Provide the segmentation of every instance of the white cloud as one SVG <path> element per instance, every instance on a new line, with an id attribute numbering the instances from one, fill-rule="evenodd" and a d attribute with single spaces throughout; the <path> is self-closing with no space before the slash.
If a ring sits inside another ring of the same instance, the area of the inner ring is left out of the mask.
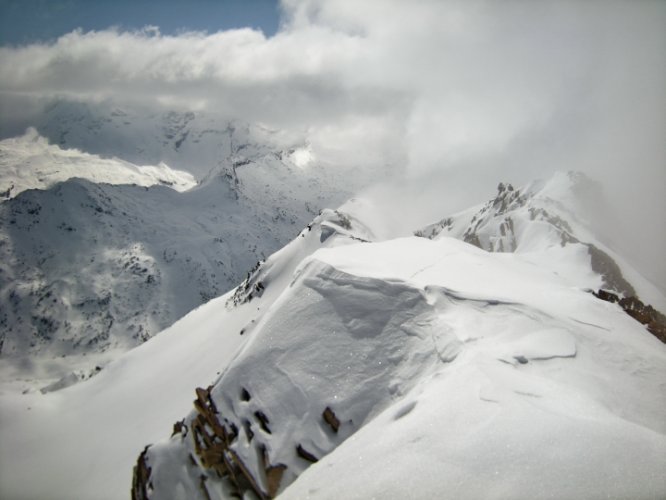
<path id="1" fill-rule="evenodd" d="M 112 30 L 88 33 L 73 32 L 52 43 L 16 48 L 0 48 L 0 88 L 3 110 L 11 110 L 15 96 L 71 95 L 79 99 L 109 99 L 213 110 L 225 115 L 306 132 L 316 158 L 342 162 L 401 163 L 408 178 L 456 178 L 456 191 L 487 192 L 501 178 L 518 183 L 560 169 L 582 169 L 605 181 L 627 229 L 616 238 L 642 243 L 628 245 L 638 259 L 652 264 L 664 284 L 666 279 L 662 255 L 666 254 L 666 237 L 661 219 L 666 212 L 663 190 L 666 185 L 665 117 L 666 87 L 666 4 L 662 2 L 495 2 L 422 0 L 411 2 L 396 0 L 283 0 L 283 28 L 273 38 L 249 29 L 208 34 L 192 33 L 166 37 L 154 29 L 131 33 Z"/>

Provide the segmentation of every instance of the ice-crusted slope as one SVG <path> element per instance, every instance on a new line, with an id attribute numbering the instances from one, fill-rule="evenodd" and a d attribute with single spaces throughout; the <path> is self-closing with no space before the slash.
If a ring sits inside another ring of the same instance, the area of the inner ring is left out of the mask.
<path id="1" fill-rule="evenodd" d="M 134 184 L 142 186 L 163 185 L 168 186 L 178 191 L 184 191 L 195 186 L 197 182 L 190 173 L 171 169 L 164 162 L 154 166 L 138 166 L 122 160 L 105 158 L 85 153 L 75 149 L 63 149 L 56 145 L 49 144 L 47 139 L 40 136 L 34 128 L 30 128 L 23 136 L 0 141 L 0 199 L 9 199 L 28 189 L 45 189 L 59 182 L 74 178 L 84 178 L 97 183 L 120 184 Z"/>

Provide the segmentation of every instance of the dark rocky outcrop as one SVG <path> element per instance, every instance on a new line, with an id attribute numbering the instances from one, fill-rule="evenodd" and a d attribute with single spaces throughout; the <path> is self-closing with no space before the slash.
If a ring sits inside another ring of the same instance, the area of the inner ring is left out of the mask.
<path id="1" fill-rule="evenodd" d="M 326 407 L 322 415 L 323 420 L 330 426 L 333 432 L 337 433 L 340 426 L 340 422 L 336 415 L 330 407 Z"/>
<path id="2" fill-rule="evenodd" d="M 264 476 L 262 481 L 267 486 L 263 489 L 260 482 L 231 446 L 238 439 L 239 433 L 235 424 L 222 416 L 210 395 L 211 386 L 207 389 L 197 388 L 194 404 L 197 413 L 190 423 L 191 433 L 196 457 L 190 455 L 191 464 L 197 466 L 204 472 L 200 475 L 199 487 L 204 498 L 211 498 L 206 483 L 213 478 L 227 480 L 233 494 L 239 498 L 245 498 L 248 491 L 261 500 L 274 498 L 278 491 L 287 466 L 283 464 L 271 464 L 265 445 L 257 444 Z M 146 447 L 139 457 L 134 470 L 132 485 L 132 500 L 147 500 L 152 489 L 151 480 L 151 470 L 147 462 L 148 447 Z M 184 421 L 174 424 L 174 436 L 179 434 L 184 438 L 188 435 L 188 428 Z M 261 415 L 257 417 L 262 428 L 268 424 L 268 419 L 263 412 L 256 412 Z"/>
<path id="3" fill-rule="evenodd" d="M 615 291 L 625 297 L 634 297 L 637 295 L 634 288 L 624 277 L 617 263 L 607 254 L 592 244 L 586 244 L 591 258 L 591 264 L 592 270 L 600 275 L 603 280 L 603 285 L 606 289 Z"/>
<path id="4" fill-rule="evenodd" d="M 131 500 L 148 500 L 150 491 L 153 489 L 150 480 L 151 469 L 147 464 L 147 452 L 150 446 L 146 446 L 138 458 L 137 463 L 133 470 L 133 476 L 131 494 Z"/>
<path id="5" fill-rule="evenodd" d="M 650 305 L 644 304 L 639 298 L 634 296 L 628 297 L 622 297 L 603 289 L 593 293 L 595 297 L 608 302 L 618 304 L 627 314 L 647 327 L 647 330 L 662 342 L 666 344 L 666 316 L 655 309 Z"/>
<path id="6" fill-rule="evenodd" d="M 307 461 L 311 463 L 315 463 L 319 461 L 318 460 L 313 454 L 308 451 L 300 444 L 299 444 L 296 449 L 297 455 Z"/>
<path id="7" fill-rule="evenodd" d="M 265 261 L 258 261 L 252 269 L 248 272 L 246 277 L 240 285 L 236 289 L 233 294 L 228 300 L 226 304 L 229 307 L 234 307 L 249 302 L 254 298 L 262 295 L 265 289 L 264 285 L 261 280 L 261 276 Z"/>
<path id="8" fill-rule="evenodd" d="M 270 435 L 269 418 L 264 411 L 258 410 L 251 413 L 258 425 L 254 432 L 250 420 L 242 418 L 238 427 L 233 420 L 239 415 L 222 415 L 211 396 L 212 386 L 206 389 L 197 388 L 194 403 L 195 412 L 185 419 L 174 423 L 172 439 L 187 440 L 191 434 L 189 462 L 195 468 L 190 477 L 198 487 L 203 498 L 209 499 L 217 496 L 211 493 L 219 491 L 220 481 L 227 493 L 239 498 L 254 497 L 264 500 L 272 499 L 279 493 L 287 467 L 284 463 L 271 463 L 267 445 L 263 441 Z M 132 490 L 132 500 L 148 500 L 154 493 L 149 462 L 151 446 L 147 446 L 139 456 L 133 471 Z M 244 438 L 254 446 L 258 463 L 249 463 L 237 453 L 238 440 Z M 342 423 L 328 405 L 321 415 L 323 425 L 337 435 Z M 318 462 L 320 458 L 299 443 L 294 443 L 296 455 L 309 464 Z M 251 398 L 246 388 L 241 388 L 240 399 L 245 405 Z M 316 453 L 322 451 L 314 444 Z"/>

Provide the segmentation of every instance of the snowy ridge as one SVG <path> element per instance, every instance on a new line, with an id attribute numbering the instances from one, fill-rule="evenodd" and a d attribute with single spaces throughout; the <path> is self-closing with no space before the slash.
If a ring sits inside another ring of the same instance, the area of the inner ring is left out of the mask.
<path id="1" fill-rule="evenodd" d="M 561 490 L 577 496 L 655 494 L 664 486 L 657 471 L 664 465 L 665 431 L 658 408 L 666 402 L 660 389 L 666 358 L 664 347 L 632 319 L 565 281 L 556 279 L 518 258 L 487 254 L 455 240 L 404 239 L 383 243 L 360 243 L 316 253 L 297 270 L 295 280 L 250 331 L 244 332 L 251 337 L 211 389 L 198 392 L 197 408 L 181 423 L 170 441 L 148 448 L 140 463 L 151 471 L 146 482 L 135 486 L 150 498 L 170 498 L 173 490 L 224 498 L 236 492 L 252 491 L 259 497 L 272 497 L 295 480 L 285 497 L 349 498 L 405 497 L 416 480 L 420 492 L 441 492 L 443 474 L 455 480 L 445 497 L 460 498 L 465 492 L 454 487 L 462 482 L 455 463 L 436 474 L 429 467 L 414 469 L 414 463 L 378 469 L 388 455 L 387 439 L 412 456 L 421 449 L 440 469 L 449 456 L 476 457 L 484 453 L 486 470 L 474 468 L 477 493 L 499 486 L 509 497 L 542 498 L 548 495 L 541 485 L 557 486 L 565 476 L 570 482 Z M 536 433 L 533 421 L 559 446 L 552 460 L 543 457 L 541 440 L 522 437 Z M 641 485 L 605 481 L 620 462 Z M 523 463 L 539 463 L 534 484 L 510 472 Z M 576 455 L 579 444 L 564 438 L 576 432 L 587 448 L 586 458 L 567 463 L 559 457 Z M 520 450 L 511 461 L 501 460 L 508 445 Z M 434 439 L 429 422 L 436 422 L 444 437 Z M 646 376 L 632 375 L 636 362 L 646 367 Z M 469 437 L 465 420 L 472 419 L 476 437 Z M 623 444 L 608 449 L 607 443 L 619 437 Z M 507 425 L 518 418 L 521 423 L 513 432 Z M 599 356 L 598 349 L 624 353 Z M 609 376 L 615 381 L 611 389 L 603 382 Z M 395 429 L 409 427 L 409 438 Z M 368 435 L 360 450 L 353 445 Z M 452 451 L 438 443 L 456 443 Z M 453 439 L 462 432 L 471 439 Z M 604 376 L 589 379 L 590 371 Z M 359 430 L 360 437 L 344 440 Z M 332 478 L 346 477 L 342 484 Z M 408 252 L 412 259 L 399 259 Z"/>
<path id="2" fill-rule="evenodd" d="M 0 141 L 0 198 L 5 199 L 13 197 L 28 189 L 46 189 L 59 182 L 74 178 L 83 178 L 97 183 L 120 184 L 135 184 L 141 186 L 164 185 L 179 191 L 184 191 L 195 186 L 197 182 L 192 175 L 186 172 L 174 170 L 162 163 L 156 166 L 138 166 L 122 160 L 102 158 L 73 149 L 62 149 L 56 145 L 49 144 L 45 138 L 40 136 L 34 128 L 29 128 L 23 136 Z"/>
<path id="3" fill-rule="evenodd" d="M 147 448 L 136 463 L 133 491 L 135 498 L 171 498 L 174 491 L 216 499 L 248 494 L 267 499 L 281 493 L 286 498 L 403 498 L 413 493 L 449 498 L 476 497 L 493 490 L 508 498 L 548 498 L 554 488 L 566 497 L 657 496 L 666 490 L 658 471 L 665 465 L 666 429 L 659 414 L 666 400 L 661 388 L 666 369 L 665 346 L 620 309 L 589 294 L 604 281 L 591 267 L 587 247 L 563 244 L 555 230 L 557 248 L 567 250 L 554 261 L 550 242 L 529 252 L 491 253 L 452 238 L 407 238 L 375 243 L 358 234 L 356 244 L 319 250 L 300 264 L 289 282 L 267 309 L 262 304 L 265 288 L 261 265 L 247 279 L 238 298 L 249 297 L 265 313 L 241 332 L 249 338 L 212 386 L 196 391 L 195 410 L 175 426 L 172 439 Z M 509 194 L 503 209 L 525 205 L 519 194 Z M 639 481 L 626 482 L 616 475 L 617 466 Z M 550 456 L 543 453 L 546 443 L 556 443 Z M 268 268 L 280 267 L 278 254 Z"/>
<path id="4" fill-rule="evenodd" d="M 485 204 L 445 218 L 415 232 L 417 236 L 435 239 L 447 236 L 461 239 L 490 252 L 515 252 L 527 255 L 548 251 L 556 262 L 571 253 L 588 254 L 592 271 L 601 276 L 602 282 L 595 289 L 603 287 L 626 297 L 636 296 L 662 310 L 666 310 L 666 301 L 662 292 L 640 275 L 622 258 L 595 237 L 588 217 L 592 210 L 603 212 L 606 203 L 597 185 L 583 174 L 576 172 L 560 172 L 547 182 L 538 180 L 523 188 L 517 189 L 510 184 L 499 183 L 497 196 Z"/>
<path id="5" fill-rule="evenodd" d="M 557 245 L 564 246 L 575 238 L 572 223 L 578 233 L 583 230 L 583 223 L 580 219 L 581 198 L 586 195 L 580 191 L 596 187 L 582 173 L 557 173 L 549 182 L 538 181 L 520 189 L 516 189 L 510 184 L 499 183 L 497 196 L 478 207 L 474 207 L 416 231 L 416 235 L 432 239 L 444 236 L 456 237 L 490 252 L 524 252 L 543 249 Z"/>

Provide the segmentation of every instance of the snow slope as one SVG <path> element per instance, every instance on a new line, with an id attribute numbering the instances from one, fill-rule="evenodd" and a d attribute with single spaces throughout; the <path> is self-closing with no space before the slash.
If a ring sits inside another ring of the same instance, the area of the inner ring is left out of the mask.
<path id="1" fill-rule="evenodd" d="M 171 187 L 179 192 L 195 187 L 196 181 L 192 175 L 186 172 L 173 170 L 163 163 L 156 166 L 138 166 L 122 160 L 102 158 L 73 149 L 62 149 L 58 146 L 49 144 L 47 140 L 39 135 L 34 128 L 29 128 L 23 136 L 0 141 L 0 198 L 5 199 L 15 196 L 28 189 L 45 189 L 59 182 L 74 178 L 84 178 L 97 183 L 120 184 L 134 184 L 142 186 L 163 185 Z"/>
<path id="2" fill-rule="evenodd" d="M 228 498 L 234 493 L 291 498 L 659 498 L 665 495 L 666 429 L 662 415 L 666 402 L 666 347 L 619 307 L 588 293 L 604 284 L 604 277 L 592 268 L 588 247 L 578 242 L 562 246 L 558 238 L 531 252 L 491 253 L 455 238 L 405 238 L 379 242 L 361 219 L 341 212 L 326 211 L 284 248 L 259 264 L 236 290 L 205 305 L 80 385 L 47 394 L 0 394 L 0 496 L 11 498 L 127 498 L 132 465 L 138 463 L 134 489 L 139 498 Z M 144 445 L 155 443 L 136 461 Z"/>
<path id="3" fill-rule="evenodd" d="M 434 245 L 401 240 L 365 248 L 361 246 L 316 254 L 337 270 L 391 283 L 402 279 L 422 292 L 433 308 L 432 320 L 418 321 L 422 340 L 433 339 L 431 358 L 439 353 L 441 362 L 424 368 L 422 360 L 415 364 L 421 372 L 412 388 L 373 407 L 376 417 L 324 459 L 307 470 L 282 496 L 291 498 L 658 498 L 666 492 L 666 483 L 661 472 L 666 464 L 666 427 L 661 416 L 666 400 L 663 383 L 666 348 L 634 321 L 578 288 L 585 284 L 585 266 L 577 266 L 582 275 L 578 283 L 556 277 L 548 269 L 523 260 L 517 255 L 493 255 L 474 252 L 459 243 L 444 237 Z M 372 382 L 355 390 L 357 396 L 371 398 L 389 384 L 375 384 L 374 369 L 363 377 Z M 374 364 L 391 362 L 394 377 L 412 363 L 405 353 L 396 360 L 379 355 Z M 335 409 L 338 414 L 351 411 L 346 401 Z M 404 327 L 402 347 L 414 330 Z M 408 250 L 413 264 L 399 265 Z"/>

